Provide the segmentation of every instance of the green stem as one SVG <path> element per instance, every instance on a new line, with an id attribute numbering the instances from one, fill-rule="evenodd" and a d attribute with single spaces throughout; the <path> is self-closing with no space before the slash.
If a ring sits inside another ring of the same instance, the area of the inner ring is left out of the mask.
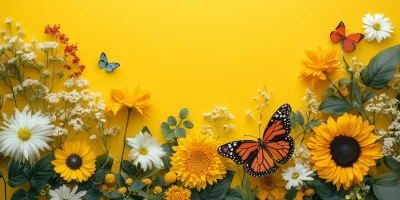
<path id="1" fill-rule="evenodd" d="M 128 114 L 126 123 L 124 135 L 123 142 L 123 148 L 120 161 L 120 168 L 119 172 L 121 172 L 122 168 L 122 164 L 124 153 L 126 142 L 126 135 L 129 123 L 130 116 L 132 111 L 132 108 L 131 107 L 127 107 L 128 109 Z"/>
<path id="2" fill-rule="evenodd" d="M 7 185 L 4 177 L 2 177 L 4 184 L 4 196 L 6 200 L 7 198 L 7 186 L 6 188 Z"/>

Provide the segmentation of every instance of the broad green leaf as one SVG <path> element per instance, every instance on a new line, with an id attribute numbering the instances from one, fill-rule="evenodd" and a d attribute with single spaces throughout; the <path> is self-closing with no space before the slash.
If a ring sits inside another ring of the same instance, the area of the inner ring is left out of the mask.
<path id="1" fill-rule="evenodd" d="M 125 180 L 121 174 L 114 174 L 116 180 L 119 186 L 120 187 L 124 187 L 125 185 Z"/>
<path id="2" fill-rule="evenodd" d="M 331 114 L 336 115 L 341 115 L 345 112 L 352 110 L 352 105 L 350 104 L 346 101 L 342 99 L 335 96 L 330 96 L 325 99 L 324 99 L 320 105 L 319 110 L 322 112 Z"/>
<path id="3" fill-rule="evenodd" d="M 296 191 L 297 191 L 295 187 L 292 186 L 286 194 L 285 196 L 285 200 L 293 200 L 296 196 Z"/>
<path id="4" fill-rule="evenodd" d="M 186 108 L 184 108 L 180 110 L 179 117 L 182 119 L 186 119 L 187 118 L 189 114 L 189 110 Z"/>
<path id="5" fill-rule="evenodd" d="M 321 95 L 322 96 L 331 95 L 335 93 L 335 89 L 331 88 L 328 88 L 328 89 L 324 91 Z"/>
<path id="6" fill-rule="evenodd" d="M 169 116 L 167 120 L 168 124 L 172 126 L 176 126 L 177 125 L 177 121 L 175 117 L 173 116 Z"/>
<path id="7" fill-rule="evenodd" d="M 315 192 L 317 193 L 320 198 L 325 199 L 332 199 L 332 198 L 334 195 L 334 193 L 329 189 L 330 188 L 318 179 L 314 179 L 311 183 L 314 188 Z"/>
<path id="8" fill-rule="evenodd" d="M 303 114 L 299 111 L 297 111 L 296 117 L 297 115 L 297 120 L 296 120 L 299 125 L 302 126 L 304 125 L 304 119 Z"/>
<path id="9" fill-rule="evenodd" d="M 24 168 L 28 168 L 25 164 L 17 162 L 17 161 L 12 160 L 9 162 L 8 169 L 8 185 L 13 188 L 14 187 L 22 184 L 26 182 L 27 180 L 27 178 L 24 172 Z"/>
<path id="10" fill-rule="evenodd" d="M 12 200 L 26 200 L 30 199 L 28 198 L 25 190 L 21 189 L 20 189 L 16 191 L 15 191 L 12 196 L 11 199 Z"/>
<path id="11" fill-rule="evenodd" d="M 143 182 L 139 181 L 135 181 L 128 187 L 129 191 L 138 192 L 142 190 L 142 188 L 146 187 L 145 186 L 145 184 Z"/>
<path id="12" fill-rule="evenodd" d="M 375 195 L 373 192 L 369 192 L 366 196 L 366 199 L 364 200 L 379 200 Z"/>
<path id="13" fill-rule="evenodd" d="M 95 186 L 91 188 L 92 189 L 87 190 L 87 192 L 85 196 L 85 200 L 99 200 L 101 196 L 100 193 L 101 195 L 99 188 L 100 187 Z"/>
<path id="14" fill-rule="evenodd" d="M 151 136 L 151 133 L 148 127 L 146 126 L 144 126 L 141 132 L 143 133 L 148 132 Z"/>
<path id="15" fill-rule="evenodd" d="M 400 58 L 400 44 L 395 46 L 391 47 L 382 51 L 372 58 L 366 67 L 361 73 L 361 78 L 364 84 L 374 89 L 381 89 L 387 86 L 388 82 L 392 79 L 398 67 L 399 62 Z"/>
<path id="16" fill-rule="evenodd" d="M 383 174 L 376 178 L 374 182 L 374 184 L 376 184 L 384 186 L 390 186 L 394 185 L 398 183 L 400 179 L 400 175 L 398 173 L 392 172 L 388 172 L 390 173 Z"/>
<path id="17" fill-rule="evenodd" d="M 141 172 L 137 178 L 137 180 L 141 180 L 145 178 L 147 178 L 153 175 L 159 171 L 160 170 L 165 168 L 153 168 L 153 169 L 145 171 L 146 172 Z"/>
<path id="18" fill-rule="evenodd" d="M 338 81 L 338 86 L 340 87 L 345 86 L 351 83 L 352 81 L 347 78 L 343 78 Z"/>
<path id="19" fill-rule="evenodd" d="M 157 194 L 159 195 L 155 195 L 145 198 L 148 200 L 163 200 L 165 195 L 163 194 Z"/>
<path id="20" fill-rule="evenodd" d="M 55 172 L 53 171 L 54 165 L 50 162 L 55 159 L 53 151 L 37 161 L 33 166 L 30 171 L 29 175 L 30 179 L 30 183 L 33 190 L 35 190 L 38 194 L 43 189 L 44 189 L 45 184 L 52 178 Z"/>
<path id="21" fill-rule="evenodd" d="M 172 130 L 171 129 L 169 124 L 165 122 L 162 122 L 161 127 L 161 129 L 164 134 L 164 138 L 167 140 L 171 140 L 173 139 L 175 135 L 174 136 L 174 131 Z"/>
<path id="22" fill-rule="evenodd" d="M 181 138 L 187 137 L 186 136 L 186 130 L 180 127 L 177 127 L 175 130 L 176 137 Z"/>
<path id="23" fill-rule="evenodd" d="M 186 128 L 191 129 L 195 126 L 194 125 L 190 120 L 185 120 L 183 123 L 183 124 Z"/>
<path id="24" fill-rule="evenodd" d="M 376 197 L 381 200 L 398 200 L 400 196 L 400 184 L 398 184 L 391 186 L 384 186 L 376 184 L 373 184 L 373 191 Z"/>
<path id="25" fill-rule="evenodd" d="M 355 78 L 356 77 L 353 77 L 351 94 L 353 101 L 353 108 L 359 112 L 365 115 L 366 115 L 363 105 L 363 101 L 362 101 L 359 87 L 358 83 Z"/>
<path id="26" fill-rule="evenodd" d="M 389 156 L 384 156 L 383 159 L 385 165 L 394 172 L 399 173 L 400 171 L 400 162 L 396 161 L 396 160 Z"/>
<path id="27" fill-rule="evenodd" d="M 147 199 L 149 196 L 145 191 L 140 191 L 139 190 L 138 195 Z"/>
<path id="28" fill-rule="evenodd" d="M 162 159 L 164 163 L 164 167 L 169 171 L 170 167 L 171 167 L 170 162 L 170 156 L 172 156 L 173 152 L 174 152 L 172 148 L 172 144 L 170 143 L 165 143 L 161 145 L 163 149 L 166 153 L 166 155 L 160 158 Z"/>
<path id="29" fill-rule="evenodd" d="M 125 160 L 122 162 L 122 166 L 121 167 L 123 172 L 129 175 L 130 176 L 135 176 L 137 172 L 136 168 L 132 163 L 132 162 Z"/>
<path id="30" fill-rule="evenodd" d="M 307 125 L 306 123 L 306 128 L 310 130 L 311 130 L 315 127 L 321 125 L 319 124 L 325 120 L 319 119 L 313 119 L 315 120 L 311 120 Z"/>
<path id="31" fill-rule="evenodd" d="M 96 170 L 94 175 L 93 176 L 93 181 L 96 185 L 100 185 L 103 184 L 105 176 L 109 173 L 111 173 L 111 169 L 113 162 L 113 158 L 109 156 L 106 154 L 102 154 L 96 158 Z"/>
<path id="32" fill-rule="evenodd" d="M 363 99 L 363 103 L 367 102 L 369 100 L 375 96 L 375 93 L 371 91 L 366 91 L 368 92 L 364 95 Z"/>
<path id="33" fill-rule="evenodd" d="M 213 185 L 209 185 L 204 189 L 199 191 L 199 196 L 201 199 L 214 200 L 219 200 L 224 199 L 230 188 L 230 185 L 233 179 L 234 173 L 233 171 L 227 171 L 226 177 L 215 184 Z"/>
<path id="34" fill-rule="evenodd" d="M 224 200 L 242 200 L 242 196 L 240 192 L 236 189 L 234 188 L 230 188 L 227 193 L 225 197 L 224 196 Z"/>

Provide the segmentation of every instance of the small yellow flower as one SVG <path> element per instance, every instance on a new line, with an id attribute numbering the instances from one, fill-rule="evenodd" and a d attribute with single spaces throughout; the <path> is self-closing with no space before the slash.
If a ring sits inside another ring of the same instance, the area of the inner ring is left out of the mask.
<path id="1" fill-rule="evenodd" d="M 45 187 L 46 190 L 50 190 L 51 189 L 51 185 L 50 184 L 46 184 Z"/>
<path id="2" fill-rule="evenodd" d="M 107 191 L 109 189 L 107 185 L 105 184 L 103 184 L 99 186 L 101 191 Z"/>
<path id="3" fill-rule="evenodd" d="M 281 199 L 283 200 L 285 195 L 287 192 L 285 188 L 286 182 L 287 181 L 283 180 L 279 170 L 273 174 L 259 178 L 254 177 L 250 175 L 250 179 L 253 188 L 258 187 L 257 194 L 256 194 L 259 199 L 268 200 L 276 200 Z"/>
<path id="4" fill-rule="evenodd" d="M 165 184 L 170 185 L 168 184 L 172 184 L 176 182 L 176 177 L 177 179 L 176 173 L 172 172 L 169 172 L 165 174 L 164 179 Z"/>
<path id="5" fill-rule="evenodd" d="M 125 180 L 125 184 L 129 186 L 133 183 L 133 180 L 130 178 L 129 178 Z"/>
<path id="6" fill-rule="evenodd" d="M 329 50 L 325 51 L 320 47 L 318 47 L 317 51 L 306 51 L 306 54 L 309 60 L 303 62 L 305 66 L 305 68 L 301 73 L 301 77 L 306 78 L 311 77 L 311 83 L 314 88 L 318 80 L 326 80 L 326 75 L 324 74 L 330 73 L 339 68 L 339 65 L 336 57 L 337 51 L 333 48 Z"/>
<path id="7" fill-rule="evenodd" d="M 118 189 L 118 193 L 121 194 L 125 194 L 127 192 L 127 188 L 126 187 L 122 187 Z"/>
<path id="8" fill-rule="evenodd" d="M 310 188 L 308 188 L 304 191 L 304 195 L 307 196 L 313 196 L 315 193 L 314 189 Z"/>
<path id="9" fill-rule="evenodd" d="M 346 97 L 349 95 L 349 89 L 345 86 L 343 86 L 339 88 L 339 90 L 342 95 Z"/>
<path id="10" fill-rule="evenodd" d="M 190 200 L 191 192 L 190 190 L 179 187 L 174 185 L 165 192 L 166 198 L 164 199 L 169 200 Z"/>
<path id="11" fill-rule="evenodd" d="M 295 198 L 292 200 L 303 200 L 304 193 L 301 191 L 297 191 Z"/>
<path id="12" fill-rule="evenodd" d="M 46 191 L 45 190 L 41 190 L 40 193 L 40 195 L 43 195 L 41 196 L 46 195 Z"/>
<path id="13" fill-rule="evenodd" d="M 152 180 L 147 178 L 145 179 L 143 179 L 142 182 L 147 186 L 148 186 L 152 184 Z"/>
<path id="14" fill-rule="evenodd" d="M 114 183 L 116 180 L 115 175 L 113 174 L 107 174 L 105 177 L 105 178 L 104 182 L 109 185 Z"/>
<path id="15" fill-rule="evenodd" d="M 160 186 L 156 186 L 153 191 L 154 194 L 158 194 L 162 193 L 162 188 Z"/>
<path id="16" fill-rule="evenodd" d="M 106 111 L 111 111 L 116 115 L 118 111 L 124 107 L 133 108 L 135 108 L 139 113 L 144 114 L 145 114 L 142 110 L 150 105 L 151 97 L 151 93 L 148 91 L 142 91 L 140 90 L 140 86 L 137 86 L 133 92 L 129 92 L 129 89 L 126 87 L 122 89 L 112 89 L 111 92 L 112 97 L 118 102 L 107 105 Z"/>

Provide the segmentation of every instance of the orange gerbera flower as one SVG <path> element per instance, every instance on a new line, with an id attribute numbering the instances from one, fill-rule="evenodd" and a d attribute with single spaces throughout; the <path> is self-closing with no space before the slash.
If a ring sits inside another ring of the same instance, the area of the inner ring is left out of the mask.
<path id="1" fill-rule="evenodd" d="M 108 104 L 106 110 L 111 111 L 116 115 L 118 111 L 122 109 L 124 107 L 132 108 L 136 108 L 136 110 L 142 114 L 145 114 L 142 109 L 143 109 L 150 105 L 151 97 L 151 93 L 148 91 L 142 91 L 140 90 L 140 86 L 137 86 L 133 92 L 130 92 L 128 88 L 126 87 L 122 89 L 112 89 L 111 92 L 112 97 L 118 102 Z"/>

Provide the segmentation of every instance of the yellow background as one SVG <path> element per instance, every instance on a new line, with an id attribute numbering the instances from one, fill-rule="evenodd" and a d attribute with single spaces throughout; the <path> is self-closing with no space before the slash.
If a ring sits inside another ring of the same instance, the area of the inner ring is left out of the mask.
<path id="1" fill-rule="evenodd" d="M 316 49 L 318 45 L 326 49 L 332 47 L 341 50 L 340 45 L 331 43 L 328 35 L 342 19 L 346 25 L 348 33 L 365 31 L 362 27 L 362 16 L 367 13 L 383 13 L 391 19 L 395 28 L 400 27 L 400 17 L 397 0 L 371 0 L 357 1 L 341 0 L 331 1 L 311 0 L 305 1 L 295 0 L 178 0 L 140 1 L 136 0 L 116 1 L 84 1 L 80 0 L 58 1 L 40 0 L 42 1 L 20 0 L 16 1 L 2 1 L 0 11 L 0 21 L 10 16 L 15 22 L 19 22 L 27 33 L 26 40 L 35 35 L 41 41 L 46 38 L 43 33 L 45 25 L 61 24 L 61 31 L 70 37 L 71 42 L 78 42 L 79 47 L 78 55 L 87 68 L 82 76 L 90 81 L 90 88 L 94 91 L 101 92 L 105 100 L 110 100 L 109 91 L 113 88 L 121 88 L 127 86 L 133 89 L 137 84 L 153 93 L 152 106 L 145 110 L 150 117 L 133 114 L 128 133 L 128 138 L 139 132 L 143 126 L 147 125 L 155 136 L 163 138 L 159 125 L 171 114 L 176 115 L 183 106 L 190 109 L 190 118 L 196 126 L 190 132 L 199 132 L 204 124 L 202 113 L 210 111 L 216 105 L 227 107 L 235 116 L 234 123 L 237 127 L 231 137 L 222 139 L 221 142 L 244 138 L 244 134 L 257 135 L 257 124 L 246 119 L 245 112 L 256 107 L 252 98 L 263 84 L 275 91 L 269 108 L 270 114 L 282 103 L 290 103 L 295 111 L 303 105 L 302 99 L 305 88 L 309 87 L 308 81 L 298 78 L 302 67 L 301 59 L 305 58 L 304 50 Z M 373 55 L 381 50 L 398 43 L 400 37 L 396 28 L 392 38 L 381 43 L 362 41 L 355 52 L 344 54 L 349 58 L 357 55 L 366 64 Z M 97 64 L 101 51 L 107 52 L 108 60 L 118 62 L 122 65 L 112 73 L 108 73 L 98 68 Z M 126 115 L 126 111 L 120 113 L 112 122 L 123 127 Z M 4 174 L 9 160 L 1 160 L 0 167 Z M 116 158 L 116 149 L 121 147 L 113 146 L 112 155 Z M 94 149 L 100 154 L 98 147 L 92 142 Z M 3 189 L 3 182 L 0 182 L 0 195 Z M 87 134 L 80 139 L 89 139 Z M 321 86 L 327 87 L 325 81 Z M 12 189 L 8 188 L 9 196 Z M 117 164 L 113 171 L 117 171 Z"/>

